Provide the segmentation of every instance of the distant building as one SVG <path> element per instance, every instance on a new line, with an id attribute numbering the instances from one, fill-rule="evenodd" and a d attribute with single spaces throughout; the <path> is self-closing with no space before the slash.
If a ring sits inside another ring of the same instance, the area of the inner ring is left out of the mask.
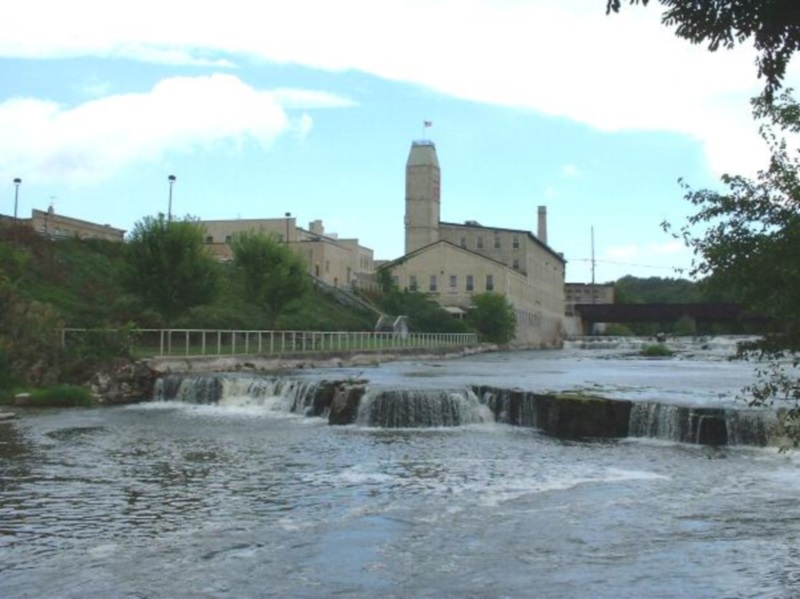
<path id="1" fill-rule="evenodd" d="M 577 304 L 614 304 L 614 284 L 609 284 L 565 283 L 566 316 L 574 316 L 574 306 Z"/>
<path id="2" fill-rule="evenodd" d="M 46 211 L 33 209 L 30 219 L 16 219 L 9 217 L 0 217 L 0 226 L 20 225 L 29 227 L 42 236 L 52 239 L 67 239 L 71 238 L 86 239 L 102 239 L 110 241 L 120 242 L 124 241 L 125 230 L 115 228 L 107 224 L 100 224 L 57 214 L 52 206 Z"/>
<path id="3" fill-rule="evenodd" d="M 473 295 L 490 291 L 504 294 L 513 305 L 517 316 L 517 341 L 520 345 L 561 346 L 564 311 L 564 285 L 565 259 L 547 245 L 546 207 L 538 208 L 537 236 L 527 230 L 484 226 L 475 221 L 468 221 L 463 224 L 440 222 L 440 169 L 435 145 L 428 140 L 413 142 L 406 167 L 405 255 L 381 266 L 389 270 L 400 288 L 415 289 L 428 294 L 452 314 L 460 316 L 471 310 Z"/>
<path id="4" fill-rule="evenodd" d="M 306 261 L 309 273 L 324 282 L 337 287 L 370 286 L 374 278 L 374 261 L 373 250 L 360 245 L 357 239 L 341 239 L 335 234 L 326 234 L 321 220 L 311 221 L 307 230 L 297 227 L 295 218 L 290 216 L 285 218 L 220 220 L 205 220 L 199 222 L 206 230 L 205 241 L 215 256 L 224 261 L 232 259 L 231 241 L 237 233 L 248 232 L 256 232 L 273 235 L 288 246 Z"/>

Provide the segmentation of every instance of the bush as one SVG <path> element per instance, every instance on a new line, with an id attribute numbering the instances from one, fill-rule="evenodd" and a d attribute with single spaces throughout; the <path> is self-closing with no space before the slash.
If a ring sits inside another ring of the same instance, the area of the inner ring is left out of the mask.
<path id="1" fill-rule="evenodd" d="M 56 386 L 38 390 L 32 392 L 26 404 L 32 407 L 90 407 L 96 404 L 96 401 L 89 391 L 84 387 L 69 385 L 58 385 Z"/>
<path id="2" fill-rule="evenodd" d="M 640 354 L 646 357 L 670 357 L 674 354 L 669 348 L 664 345 L 660 344 L 651 344 L 644 347 L 640 352 Z"/>
<path id="3" fill-rule="evenodd" d="M 603 335 L 607 336 L 618 337 L 626 337 L 635 335 L 634 331 L 628 326 L 618 323 L 612 323 L 607 326 Z"/>

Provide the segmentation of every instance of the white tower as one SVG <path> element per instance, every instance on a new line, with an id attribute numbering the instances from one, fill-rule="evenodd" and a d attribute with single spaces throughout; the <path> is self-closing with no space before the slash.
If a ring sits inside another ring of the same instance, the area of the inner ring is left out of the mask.
<path id="1" fill-rule="evenodd" d="M 432 141 L 413 141 L 406 166 L 405 254 L 439 240 L 440 202 L 440 170 L 435 146 Z"/>

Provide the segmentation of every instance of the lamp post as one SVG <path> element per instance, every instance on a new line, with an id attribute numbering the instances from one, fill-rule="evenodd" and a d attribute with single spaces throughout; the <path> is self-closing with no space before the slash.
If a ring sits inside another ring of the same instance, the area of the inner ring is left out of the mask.
<path id="1" fill-rule="evenodd" d="M 21 183 L 21 178 L 18 177 L 13 179 L 15 186 L 15 191 L 14 214 L 14 219 L 17 220 L 18 195 L 19 187 Z"/>
<path id="2" fill-rule="evenodd" d="M 176 176 L 174 175 L 168 175 L 169 187 L 169 192 L 168 217 L 168 222 L 171 222 L 172 216 L 172 193 L 174 182 L 175 184 Z"/>
<path id="3" fill-rule="evenodd" d="M 291 212 L 287 212 L 285 213 L 286 221 L 286 232 L 285 243 L 288 247 L 289 241 L 289 220 L 291 216 Z"/>

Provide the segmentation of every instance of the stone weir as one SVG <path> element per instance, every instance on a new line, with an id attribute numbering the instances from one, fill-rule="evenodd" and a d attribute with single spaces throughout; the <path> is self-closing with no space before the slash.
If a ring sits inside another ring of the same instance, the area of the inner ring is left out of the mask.
<path id="1" fill-rule="evenodd" d="M 309 381 L 287 377 L 228 373 L 190 375 L 173 373 L 156 380 L 154 400 L 209 404 L 259 406 L 269 410 L 326 418 L 331 425 L 355 425 L 386 428 L 450 427 L 485 422 L 492 422 L 534 428 L 557 438 L 578 440 L 635 437 L 704 445 L 733 445 L 766 446 L 776 442 L 773 431 L 778 427 L 775 413 L 764 411 L 695 407 L 612 399 L 578 393 L 540 393 L 490 387 L 472 387 L 448 390 L 424 390 L 371 388 L 366 380 L 330 381 Z"/>

